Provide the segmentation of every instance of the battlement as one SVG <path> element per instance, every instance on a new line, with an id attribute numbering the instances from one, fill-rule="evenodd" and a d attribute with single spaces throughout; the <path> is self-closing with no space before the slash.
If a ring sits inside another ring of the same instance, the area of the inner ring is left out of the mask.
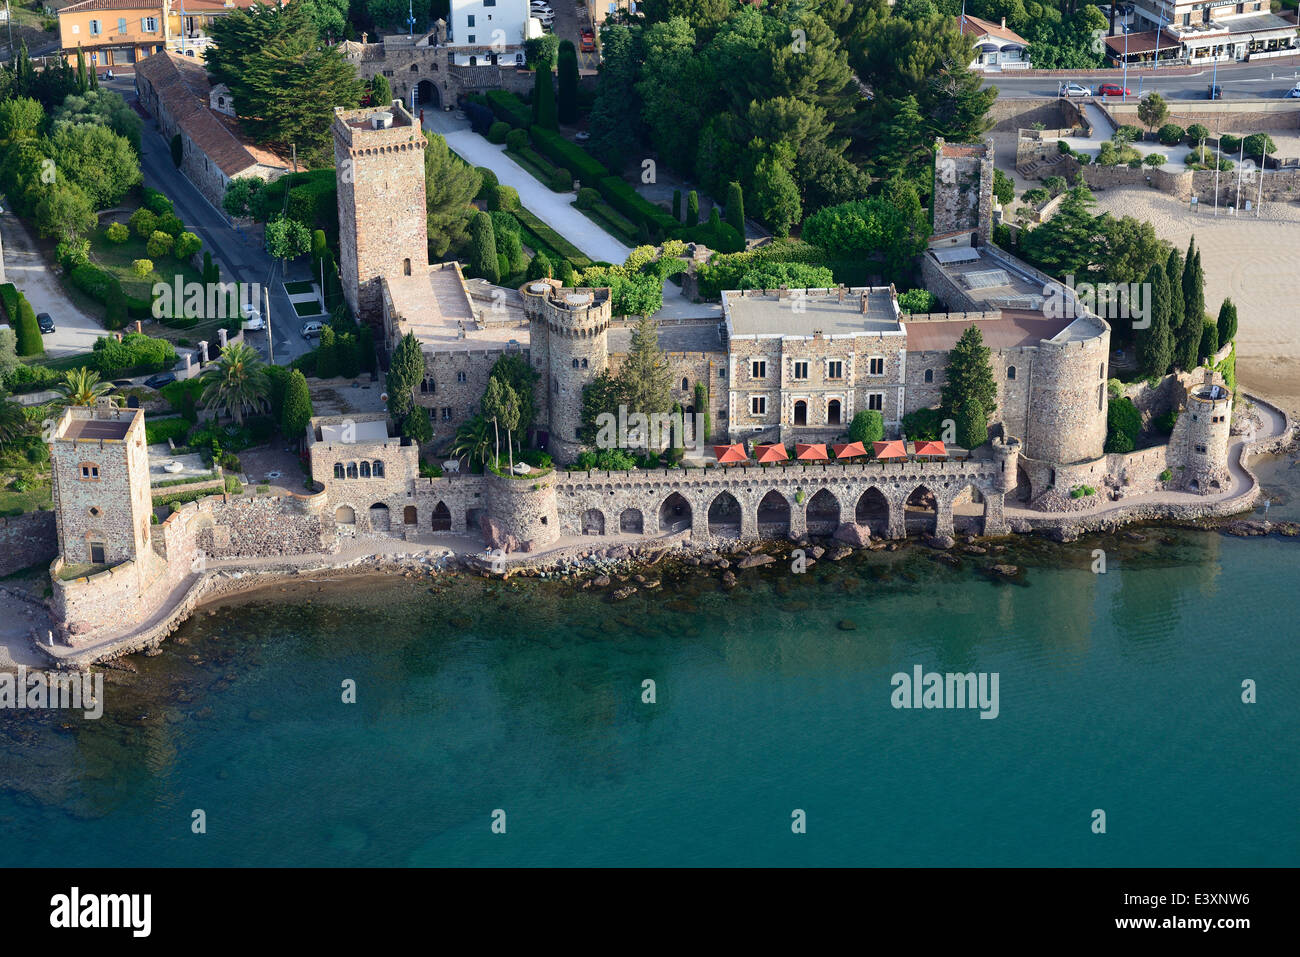
<path id="1" fill-rule="evenodd" d="M 412 148 L 424 149 L 425 140 L 414 117 L 409 113 L 400 100 L 395 99 L 387 109 L 379 109 L 374 107 L 348 110 L 336 108 L 331 130 L 336 140 L 352 152 L 360 150 L 375 151 L 388 151 Z"/>

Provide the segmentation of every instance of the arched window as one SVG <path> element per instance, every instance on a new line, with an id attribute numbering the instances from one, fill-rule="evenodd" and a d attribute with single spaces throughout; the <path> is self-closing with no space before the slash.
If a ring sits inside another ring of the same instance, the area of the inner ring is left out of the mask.
<path id="1" fill-rule="evenodd" d="M 457 373 L 457 382 L 462 384 L 467 381 L 467 377 L 465 371 L 461 371 Z"/>
<path id="2" fill-rule="evenodd" d="M 572 361 L 572 368 L 579 368 L 579 361 L 576 357 Z"/>
<path id="3" fill-rule="evenodd" d="M 583 358 L 581 362 L 581 367 L 585 369 L 586 368 L 588 367 L 588 359 L 584 358 Z"/>
<path id="4" fill-rule="evenodd" d="M 413 63 L 410 68 L 410 72 L 416 73 L 419 71 L 419 67 L 418 63 Z"/>
<path id="5" fill-rule="evenodd" d="M 407 276 L 413 275 L 412 274 L 411 258 L 405 258 L 403 262 L 403 274 Z"/>
<path id="6" fill-rule="evenodd" d="M 1016 367 L 1013 365 L 1007 367 L 1007 380 L 1016 380 Z"/>
<path id="7" fill-rule="evenodd" d="M 347 478 L 352 479 L 358 478 L 358 472 L 357 465 L 354 461 L 347 464 Z"/>
<path id="8" fill-rule="evenodd" d="M 839 400 L 831 399 L 827 405 L 827 420 L 828 424 L 836 425 L 840 424 L 841 418 L 841 404 Z"/>
<path id="9" fill-rule="evenodd" d="M 367 460 L 360 463 L 360 478 L 371 478 L 371 473 L 370 464 Z"/>
<path id="10" fill-rule="evenodd" d="M 681 387 L 682 391 L 688 391 L 689 389 L 688 378 L 683 377 Z"/>
<path id="11" fill-rule="evenodd" d="M 333 471 L 335 479 L 343 479 L 345 476 L 345 471 L 342 463 L 335 463 Z"/>
<path id="12" fill-rule="evenodd" d="M 385 476 L 384 467 L 384 463 L 380 460 L 376 460 L 373 462 L 372 471 L 373 477 L 378 478 L 382 478 Z"/>
<path id="13" fill-rule="evenodd" d="M 933 383 L 933 369 L 926 369 L 924 373 L 924 383 Z"/>

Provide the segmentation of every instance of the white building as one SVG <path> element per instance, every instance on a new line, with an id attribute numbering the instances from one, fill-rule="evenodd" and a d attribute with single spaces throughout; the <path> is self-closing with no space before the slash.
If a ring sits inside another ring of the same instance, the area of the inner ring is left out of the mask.
<path id="1" fill-rule="evenodd" d="M 1030 68 L 1028 41 L 1007 27 L 1005 17 L 997 24 L 966 14 L 958 17 L 959 27 L 962 33 L 971 39 L 975 52 L 975 58 L 970 65 L 971 70 L 1021 70 Z"/>
<path id="2" fill-rule="evenodd" d="M 451 0 L 447 41 L 453 64 L 459 66 L 494 65 L 525 65 L 524 41 L 531 36 L 540 34 L 540 24 L 534 24 L 529 15 L 529 0 Z"/>
<path id="3" fill-rule="evenodd" d="M 1294 55 L 1299 52 L 1295 14 L 1287 10 L 1281 15 L 1271 13 L 1269 0 L 1134 0 L 1136 29 L 1150 32 L 1153 37 L 1160 26 L 1177 41 L 1175 49 L 1166 54 L 1162 38 L 1160 58 L 1176 57 L 1195 62 L 1255 60 Z M 1114 51 L 1118 46 L 1111 38 L 1107 45 Z"/>

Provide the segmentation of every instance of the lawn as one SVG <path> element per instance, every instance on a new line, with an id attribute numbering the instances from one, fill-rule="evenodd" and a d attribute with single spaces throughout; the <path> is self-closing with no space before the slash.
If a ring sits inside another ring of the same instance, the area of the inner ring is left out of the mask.
<path id="1" fill-rule="evenodd" d="M 305 302 L 296 302 L 292 303 L 295 313 L 300 317 L 314 316 L 324 314 L 319 301 L 313 300 Z"/>
<path id="2" fill-rule="evenodd" d="M 287 294 L 294 295 L 306 294 L 313 292 L 314 287 L 312 282 L 307 281 L 296 281 L 283 284 Z"/>
<path id="3" fill-rule="evenodd" d="M 42 509 L 48 509 L 52 506 L 51 486 L 48 474 L 41 478 L 36 478 L 31 472 L 25 473 L 20 477 L 27 483 L 26 491 L 18 491 L 12 488 L 15 477 L 11 472 L 2 472 L 0 479 L 0 517 L 17 515 Z"/>
<path id="4" fill-rule="evenodd" d="M 131 233 L 126 243 L 118 244 L 110 242 L 105 235 L 107 226 L 101 226 L 91 237 L 90 257 L 92 262 L 116 276 L 121 282 L 125 293 L 129 296 L 148 301 L 152 299 L 152 290 L 155 283 L 162 282 L 173 285 L 178 274 L 184 283 L 203 283 L 203 276 L 190 263 L 188 259 L 181 261 L 169 255 L 155 261 L 155 269 L 145 278 L 138 277 L 132 265 L 134 260 L 153 258 L 148 255 L 146 241 Z"/>

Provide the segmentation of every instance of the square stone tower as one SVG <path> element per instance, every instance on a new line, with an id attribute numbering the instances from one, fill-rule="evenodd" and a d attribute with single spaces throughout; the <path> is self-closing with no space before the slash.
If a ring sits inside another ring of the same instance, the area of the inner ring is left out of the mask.
<path id="1" fill-rule="evenodd" d="M 990 243 L 992 238 L 994 148 L 992 139 L 978 144 L 949 144 L 939 137 L 935 144 L 934 180 L 931 206 L 933 232 L 935 236 L 968 231 L 976 232 L 980 246 Z"/>
<path id="2" fill-rule="evenodd" d="M 65 564 L 114 564 L 136 559 L 150 547 L 152 503 L 143 411 L 102 405 L 94 408 L 69 407 L 56 427 L 52 447 L 52 492 L 61 552 Z"/>
<path id="3" fill-rule="evenodd" d="M 416 275 L 428 268 L 426 195 L 424 172 L 425 139 L 418 123 L 397 99 L 386 109 L 336 110 L 331 128 L 335 152 L 340 242 L 340 275 L 346 301 L 359 321 L 379 324 L 382 320 L 380 276 Z"/>

